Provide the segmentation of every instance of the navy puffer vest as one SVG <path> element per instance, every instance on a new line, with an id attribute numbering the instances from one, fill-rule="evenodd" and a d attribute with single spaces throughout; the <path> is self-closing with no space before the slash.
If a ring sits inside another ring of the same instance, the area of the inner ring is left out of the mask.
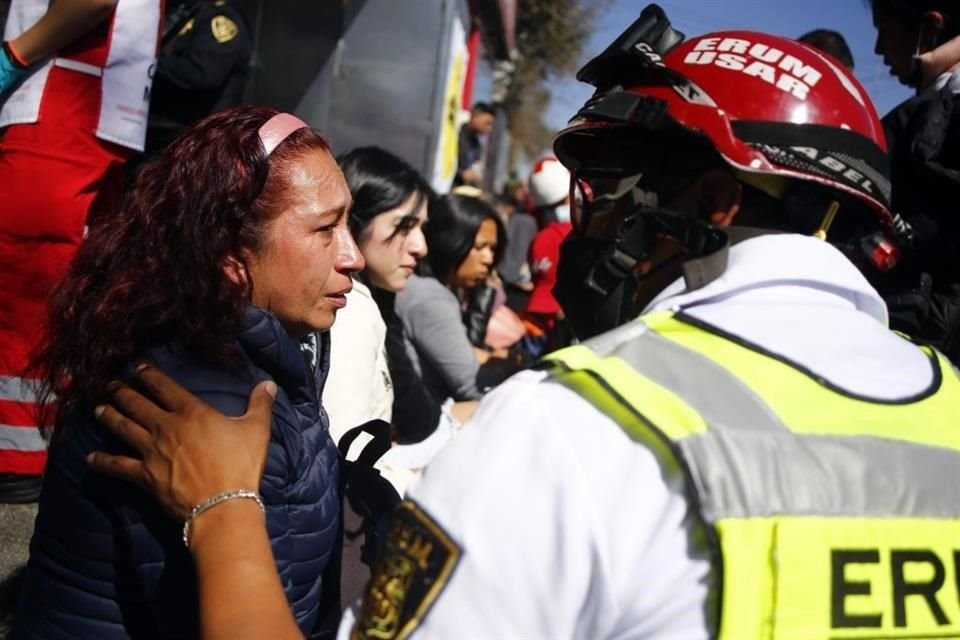
<path id="1" fill-rule="evenodd" d="M 92 411 L 85 411 L 64 428 L 51 447 L 23 593 L 15 624 L 14 638 L 66 638 L 188 638 L 198 636 L 196 578 L 192 560 L 180 539 L 182 523 L 171 519 L 137 487 L 90 472 L 84 458 L 91 450 L 124 451 L 123 447 L 92 419 Z M 339 462 L 318 397 L 326 374 L 328 350 L 322 346 L 313 366 L 272 315 L 250 306 L 238 342 L 247 365 L 243 370 L 229 370 L 199 361 L 174 345 L 155 349 L 146 357 L 207 403 L 230 416 L 243 414 L 251 388 L 264 379 L 273 379 L 280 389 L 273 411 L 273 425 L 265 471 L 260 490 L 267 509 L 267 525 L 279 574 L 297 623 L 307 637 L 321 637 L 326 623 L 339 614 L 337 560 L 340 531 Z"/>

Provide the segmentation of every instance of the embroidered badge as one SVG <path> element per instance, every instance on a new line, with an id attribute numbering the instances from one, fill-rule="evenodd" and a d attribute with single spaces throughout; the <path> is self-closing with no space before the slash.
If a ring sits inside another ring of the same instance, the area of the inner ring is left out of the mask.
<path id="1" fill-rule="evenodd" d="M 228 42 L 236 37 L 239 31 L 237 24 L 229 18 L 223 15 L 218 15 L 213 18 L 211 22 L 211 27 L 213 35 L 217 42 L 222 44 Z"/>
<path id="2" fill-rule="evenodd" d="M 461 555 L 460 549 L 434 520 L 412 502 L 403 502 L 396 510 L 390 525 L 382 555 L 373 571 L 352 636 L 352 640 L 402 640 L 408 637 L 421 621 L 448 581 L 453 570 Z"/>

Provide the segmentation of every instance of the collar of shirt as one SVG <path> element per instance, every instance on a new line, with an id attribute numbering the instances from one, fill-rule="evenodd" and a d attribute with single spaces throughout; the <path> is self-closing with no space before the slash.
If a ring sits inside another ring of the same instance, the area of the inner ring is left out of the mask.
<path id="1" fill-rule="evenodd" d="M 792 234 L 770 234 L 743 241 L 730 247 L 727 270 L 721 276 L 700 289 L 688 292 L 683 278 L 675 281 L 660 293 L 648 306 L 645 312 L 689 307 L 735 296 L 752 296 L 756 292 L 776 287 L 790 286 L 810 289 L 811 295 L 838 296 L 848 301 L 858 310 L 869 314 L 884 326 L 888 324 L 887 308 L 879 295 L 859 271 L 844 255 L 831 245 L 816 238 Z"/>
<path id="2" fill-rule="evenodd" d="M 830 244 L 808 236 L 780 234 L 759 236 L 732 246 L 727 269 L 721 277 L 697 290 L 687 291 L 683 279 L 673 283 L 649 306 L 648 311 L 668 309 L 683 310 L 701 320 L 799 364 L 838 387 L 862 396 L 896 401 L 926 391 L 935 376 L 927 356 L 908 341 L 887 330 L 887 306 L 855 266 Z"/>

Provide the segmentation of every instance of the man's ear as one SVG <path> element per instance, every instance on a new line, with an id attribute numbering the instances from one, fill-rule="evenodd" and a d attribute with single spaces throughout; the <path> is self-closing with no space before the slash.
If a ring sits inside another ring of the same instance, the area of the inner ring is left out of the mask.
<path id="1" fill-rule="evenodd" d="M 735 176 L 730 172 L 725 170 L 712 170 L 702 175 L 697 181 L 696 187 L 699 192 L 698 197 L 698 203 L 701 216 L 709 221 L 711 225 L 722 227 L 730 226 L 733 222 L 741 207 L 742 201 L 742 186 Z"/>
<path id="2" fill-rule="evenodd" d="M 245 264 L 240 260 L 234 256 L 230 255 L 224 261 L 222 265 L 223 272 L 228 279 L 234 283 L 245 287 L 249 285 L 250 281 Z"/>
<path id="3" fill-rule="evenodd" d="M 918 39 L 918 53 L 922 54 L 931 51 L 941 44 L 940 40 L 940 36 L 945 26 L 945 16 L 939 11 L 926 11 L 921 20 L 921 24 Z"/>

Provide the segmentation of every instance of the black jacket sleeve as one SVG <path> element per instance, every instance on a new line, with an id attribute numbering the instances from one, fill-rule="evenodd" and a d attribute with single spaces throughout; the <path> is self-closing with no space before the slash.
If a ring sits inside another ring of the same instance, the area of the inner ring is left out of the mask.
<path id="1" fill-rule="evenodd" d="M 403 323 L 394 311 L 394 302 L 395 294 L 371 287 L 372 292 L 387 326 L 385 342 L 387 357 L 387 362 L 394 388 L 394 397 L 392 409 L 392 422 L 395 432 L 395 438 L 402 445 L 421 441 L 434 432 L 439 423 L 442 401 L 431 394 L 408 356 L 403 339 Z"/>

